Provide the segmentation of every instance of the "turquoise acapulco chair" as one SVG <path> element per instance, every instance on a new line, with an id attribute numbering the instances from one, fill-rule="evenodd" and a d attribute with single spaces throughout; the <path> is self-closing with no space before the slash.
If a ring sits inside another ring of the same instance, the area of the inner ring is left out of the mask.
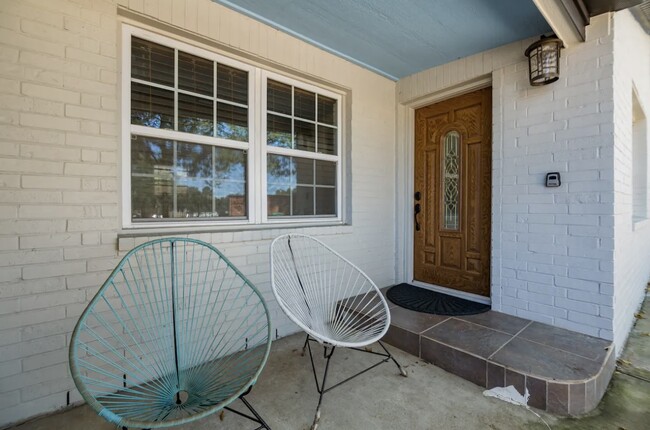
<path id="1" fill-rule="evenodd" d="M 271 429 L 243 396 L 250 392 L 267 360 L 271 343 L 271 328 L 268 310 L 260 291 L 214 247 L 196 239 L 166 238 L 148 242 L 133 249 L 124 257 L 83 312 L 72 334 L 69 356 L 71 372 L 76 385 L 86 402 L 103 418 L 123 428 L 161 428 L 187 423 L 225 409 L 250 419 L 259 425 L 258 429 Z M 251 414 L 240 412 L 228 406 L 240 398 Z"/>

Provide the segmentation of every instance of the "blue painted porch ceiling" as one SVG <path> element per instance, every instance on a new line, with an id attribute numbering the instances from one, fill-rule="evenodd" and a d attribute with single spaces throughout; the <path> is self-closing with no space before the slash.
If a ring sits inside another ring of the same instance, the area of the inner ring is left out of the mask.
<path id="1" fill-rule="evenodd" d="M 505 44 L 552 31 L 534 4 L 532 0 L 215 0 L 215 1 L 288 33 L 394 80 L 404 77 L 423 70 Z"/>

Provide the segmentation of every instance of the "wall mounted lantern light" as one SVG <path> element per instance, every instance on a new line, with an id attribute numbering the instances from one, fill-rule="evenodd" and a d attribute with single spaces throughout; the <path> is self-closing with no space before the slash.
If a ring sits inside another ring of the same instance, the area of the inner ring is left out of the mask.
<path id="1" fill-rule="evenodd" d="M 562 41 L 556 37 L 543 37 L 532 44 L 526 49 L 525 54 L 528 58 L 529 62 L 529 81 L 532 86 L 539 86 L 549 84 L 559 79 L 560 66 L 559 62 L 560 54 L 560 50 L 563 46 Z"/>

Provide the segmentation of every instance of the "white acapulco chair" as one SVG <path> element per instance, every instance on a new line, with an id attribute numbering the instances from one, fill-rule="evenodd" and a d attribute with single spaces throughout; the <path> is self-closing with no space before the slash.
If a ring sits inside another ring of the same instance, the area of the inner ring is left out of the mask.
<path id="1" fill-rule="evenodd" d="M 300 234 L 288 234 L 277 237 L 271 244 L 271 275 L 273 292 L 280 306 L 287 316 L 307 333 L 303 353 L 308 349 L 319 398 L 312 429 L 316 429 L 318 425 L 322 400 L 325 393 L 389 360 L 393 361 L 398 367 L 402 376 L 407 376 L 406 372 L 380 341 L 390 327 L 390 314 L 387 302 L 374 282 L 361 270 L 334 250 L 315 238 Z M 330 361 L 337 347 L 344 347 L 384 357 L 381 361 L 329 387 L 325 387 Z M 323 345 L 326 362 L 324 373 L 320 384 L 314 363 L 311 345 L 312 341 Z M 377 341 L 383 352 L 372 351 L 368 346 Z"/>

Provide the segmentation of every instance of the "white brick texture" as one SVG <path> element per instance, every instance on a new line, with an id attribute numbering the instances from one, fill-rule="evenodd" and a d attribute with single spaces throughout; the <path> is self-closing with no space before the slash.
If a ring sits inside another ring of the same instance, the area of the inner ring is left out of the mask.
<path id="1" fill-rule="evenodd" d="M 411 145 L 400 121 L 404 104 L 478 78 L 492 76 L 493 96 L 492 296 L 494 309 L 616 341 L 619 352 L 649 273 L 650 229 L 631 222 L 630 135 L 632 85 L 636 88 L 648 116 L 650 90 L 648 60 L 632 57 L 639 39 L 648 53 L 647 39 L 627 12 L 594 17 L 585 42 L 562 51 L 560 82 L 536 89 L 527 83 L 527 65 L 522 53 L 533 40 L 526 40 L 471 56 L 400 80 L 397 84 L 208 0 L 140 1 L 116 0 L 0 1 L 0 298 L 0 427 L 66 406 L 68 392 L 73 403 L 81 400 L 69 375 L 66 353 L 73 326 L 87 303 L 125 252 L 150 238 L 120 231 L 120 120 L 118 78 L 121 11 L 128 11 L 129 19 L 157 23 L 157 31 L 186 34 L 252 58 L 350 89 L 349 160 L 352 174 L 346 190 L 351 197 L 351 225 L 295 229 L 318 236 L 355 262 L 382 287 L 405 277 L 407 217 L 403 211 L 409 175 L 403 162 Z M 269 288 L 268 242 L 287 228 L 246 231 L 205 231 L 191 236 L 217 245 L 261 290 L 269 305 L 274 329 L 280 337 L 297 330 L 277 307 Z M 564 185 L 558 189 L 545 189 L 542 178 L 547 171 L 560 171 Z"/>
<path id="2" fill-rule="evenodd" d="M 449 93 L 449 89 L 491 75 L 493 94 L 492 282 L 491 295 L 493 309 L 615 341 L 617 352 L 621 351 L 650 272 L 650 222 L 632 225 L 631 186 L 631 97 L 633 85 L 642 97 L 642 105 L 650 110 L 650 56 L 649 38 L 627 11 L 593 17 L 584 42 L 561 51 L 561 80 L 547 86 L 533 87 L 528 84 L 528 67 L 523 52 L 533 39 L 514 43 L 406 77 L 397 83 L 398 113 L 406 117 L 407 107 L 417 106 L 423 98 Z M 411 181 L 407 152 L 398 151 L 398 190 L 409 196 L 407 184 Z M 561 188 L 545 188 L 544 183 L 545 172 L 559 171 L 563 179 Z M 408 260 L 409 230 L 398 238 L 398 259 Z M 398 121 L 398 147 L 411 148 L 407 124 L 400 130 Z M 408 223 L 408 215 L 399 215 L 404 204 L 398 199 L 398 223 Z M 398 271 L 398 278 L 407 280 L 408 268 Z"/>
<path id="3" fill-rule="evenodd" d="M 614 137 L 615 143 L 613 176 L 614 180 L 615 241 L 614 272 L 613 336 L 618 345 L 623 345 L 634 322 L 634 315 L 645 295 L 645 289 L 650 279 L 650 220 L 633 220 L 633 175 L 643 176 L 641 172 L 635 172 L 632 167 L 632 123 L 632 94 L 634 90 L 646 118 L 650 118 L 650 38 L 640 27 L 631 13 L 625 11 L 614 15 L 614 27 L 615 31 L 613 64 L 614 72 Z M 646 128 L 646 149 L 650 144 L 650 137 Z M 645 165 L 647 179 L 647 159 Z M 636 158 L 642 154 L 633 154 Z"/>
<path id="4" fill-rule="evenodd" d="M 299 75 L 333 83 L 350 91 L 349 158 L 353 178 L 346 190 L 353 198 L 350 217 L 354 225 L 297 229 L 302 232 L 318 235 L 369 273 L 380 286 L 395 283 L 394 157 L 395 149 L 395 83 L 207 0 L 142 1 L 114 0 L 25 0 L 0 2 L 0 400 L 0 427 L 65 406 L 68 392 L 72 402 L 81 400 L 68 373 L 67 352 L 70 334 L 80 313 L 125 252 L 149 237 L 124 237 L 118 241 L 120 230 L 120 122 L 118 77 L 120 21 L 118 8 L 158 23 L 157 31 L 187 31 L 197 38 L 266 63 L 280 64 Z M 260 288 L 270 307 L 274 332 L 283 337 L 297 329 L 281 312 L 270 291 L 268 254 L 270 239 L 289 230 L 271 229 L 257 231 L 213 232 L 192 235 L 215 244 Z"/>

